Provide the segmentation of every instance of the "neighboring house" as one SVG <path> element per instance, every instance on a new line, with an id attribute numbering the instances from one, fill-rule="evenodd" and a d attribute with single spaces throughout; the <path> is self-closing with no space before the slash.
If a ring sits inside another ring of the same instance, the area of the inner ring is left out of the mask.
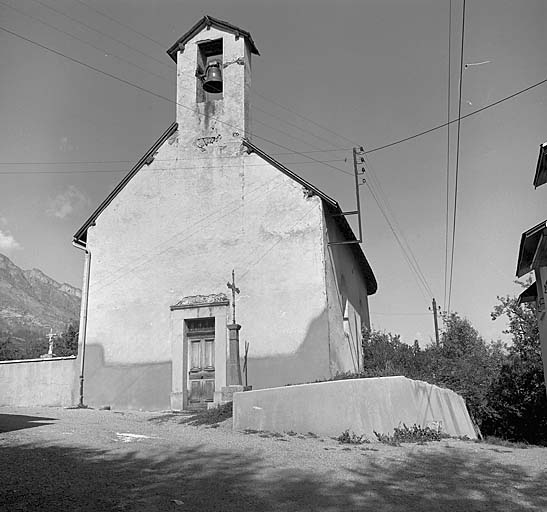
<path id="1" fill-rule="evenodd" d="M 336 201 L 260 150 L 249 138 L 249 92 L 252 56 L 259 53 L 249 33 L 228 23 L 206 16 L 167 51 L 177 65 L 177 105 L 176 120 L 74 235 L 74 244 L 87 251 L 80 340 L 85 342 L 85 404 L 122 408 L 179 409 L 199 406 L 218 398 L 216 392 L 227 385 L 228 327 L 232 322 L 231 292 L 227 287 L 233 268 L 240 291 L 236 303 L 241 342 L 249 342 L 248 380 L 254 389 L 325 379 L 339 372 L 359 370 L 361 359 L 361 329 L 369 326 L 368 296 L 376 292 L 376 279 L 358 243 L 332 246 L 328 243 L 357 240 Z"/>
<path id="2" fill-rule="evenodd" d="M 520 243 L 516 274 L 519 278 L 533 271 L 537 280 L 519 296 L 519 302 L 536 302 L 536 307 L 539 333 L 544 371 L 544 379 L 547 393 L 547 321 L 546 310 L 547 288 L 547 219 L 522 234 Z M 547 142 L 541 145 L 533 183 L 535 188 L 547 183 Z"/>

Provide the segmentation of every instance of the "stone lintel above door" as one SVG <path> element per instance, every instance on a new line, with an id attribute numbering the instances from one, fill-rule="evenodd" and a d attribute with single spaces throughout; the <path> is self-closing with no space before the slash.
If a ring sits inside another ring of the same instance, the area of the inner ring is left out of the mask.
<path id="1" fill-rule="evenodd" d="M 184 297 L 177 303 L 170 307 L 171 311 L 183 309 L 191 309 L 218 306 L 225 306 L 229 305 L 229 301 L 227 297 L 224 293 L 217 293 L 219 294 L 201 295 L 197 295 Z"/>

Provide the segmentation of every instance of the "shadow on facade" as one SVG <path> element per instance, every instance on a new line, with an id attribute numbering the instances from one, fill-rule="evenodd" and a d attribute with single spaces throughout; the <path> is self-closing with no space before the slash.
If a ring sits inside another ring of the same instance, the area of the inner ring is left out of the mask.
<path id="1" fill-rule="evenodd" d="M 114 408 L 125 409 L 161 410 L 170 408 L 171 381 L 172 365 L 170 361 L 165 362 L 128 364 L 106 364 L 103 346 L 96 344 L 86 345 L 84 402 L 88 405 L 99 406 L 109 405 Z"/>
<path id="2" fill-rule="evenodd" d="M 274 355 L 260 358 L 252 358 L 252 339 L 250 343 L 248 365 L 248 383 L 255 389 L 261 389 L 282 386 L 289 384 L 305 383 L 330 377 L 329 360 L 328 324 L 327 311 L 325 310 L 310 322 L 307 333 L 304 340 L 293 354 Z M 245 340 L 244 328 L 240 339 Z"/>
<path id="3" fill-rule="evenodd" d="M 50 424 L 53 421 L 57 421 L 57 418 L 37 417 L 24 415 L 8 414 L 0 414 L 0 433 L 4 433 L 17 430 L 37 427 Z"/>
<path id="4" fill-rule="evenodd" d="M 352 471 L 341 467 L 335 473 L 319 467 L 313 472 L 298 468 L 284 469 L 272 466 L 268 460 L 234 451 L 199 448 L 177 449 L 139 447 L 139 451 L 102 450 L 29 444 L 0 447 L 0 458 L 4 462 L 0 467 L 0 511 L 17 510 L 95 511 L 100 510 L 140 511 L 163 510 L 262 512 L 311 510 L 319 512 L 364 510 L 413 512 L 459 510 L 519 511 L 546 510 L 547 504 L 544 489 L 545 475 L 528 475 L 519 467 L 493 461 L 479 453 L 475 458 L 449 450 L 439 453 L 409 453 L 404 460 L 379 463 L 366 459 L 370 455 L 355 448 L 355 456 L 361 459 L 359 470 Z"/>

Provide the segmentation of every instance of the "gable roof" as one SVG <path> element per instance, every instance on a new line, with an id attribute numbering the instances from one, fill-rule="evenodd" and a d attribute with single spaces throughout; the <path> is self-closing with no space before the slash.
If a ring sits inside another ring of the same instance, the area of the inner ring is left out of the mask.
<path id="1" fill-rule="evenodd" d="M 179 125 L 175 122 L 170 126 L 144 155 L 107 197 L 91 215 L 73 237 L 75 241 L 86 242 L 88 228 L 95 223 L 95 221 L 98 217 L 106 208 L 139 170 L 146 164 L 151 164 L 155 154 L 167 139 L 175 133 Z"/>
<path id="2" fill-rule="evenodd" d="M 546 143 L 541 144 L 539 154 L 535 175 L 533 184 L 535 188 L 547 183 L 547 141 Z"/>
<path id="3" fill-rule="evenodd" d="M 253 152 L 311 192 L 319 197 L 325 202 L 327 206 L 326 210 L 334 219 L 347 241 L 358 241 L 354 233 L 346 218 L 342 213 L 342 210 L 338 202 L 326 194 L 315 186 L 296 174 L 279 162 L 246 139 L 243 139 L 243 144 L 249 152 Z M 371 267 L 359 243 L 348 244 L 355 256 L 358 262 L 365 279 L 368 295 L 373 295 L 377 290 L 377 282 Z"/>
<path id="4" fill-rule="evenodd" d="M 247 42 L 252 53 L 260 56 L 260 54 L 254 42 L 250 33 L 240 28 L 225 21 L 217 19 L 207 15 L 206 15 L 200 20 L 194 26 L 176 41 L 167 51 L 168 55 L 177 63 L 177 53 L 180 47 L 184 47 L 185 44 L 196 35 L 205 28 L 214 27 L 224 31 L 233 33 L 238 37 L 244 37 Z"/>
<path id="5" fill-rule="evenodd" d="M 533 270 L 541 261 L 541 264 L 547 255 L 547 221 L 543 221 L 537 225 L 522 234 L 518 257 L 516 274 L 519 278 Z"/>

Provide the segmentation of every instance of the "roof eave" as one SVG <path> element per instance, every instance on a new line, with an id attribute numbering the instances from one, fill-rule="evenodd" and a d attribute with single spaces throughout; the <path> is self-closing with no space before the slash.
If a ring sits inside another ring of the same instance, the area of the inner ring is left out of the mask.
<path id="1" fill-rule="evenodd" d="M 367 295 L 372 295 L 376 293 L 378 288 L 378 284 L 373 271 L 362 249 L 361 245 L 357 242 L 357 238 L 347 219 L 344 215 L 341 215 L 342 211 L 340 207 L 337 205 L 334 209 L 333 216 L 340 229 L 348 241 L 355 241 L 355 244 L 349 244 L 359 262 L 364 275 L 367 289 Z"/>
<path id="2" fill-rule="evenodd" d="M 338 202 L 304 179 L 270 156 L 248 140 L 243 137 L 242 142 L 249 152 L 253 152 L 285 174 L 302 185 L 305 188 L 321 198 L 334 207 L 340 209 Z"/>
<path id="3" fill-rule="evenodd" d="M 377 290 L 377 282 L 373 272 L 355 235 L 345 216 L 340 214 L 342 214 L 342 210 L 338 202 L 279 162 L 243 137 L 242 142 L 249 152 L 253 152 L 279 170 L 311 192 L 321 198 L 333 211 L 335 220 L 348 241 L 354 241 L 357 243 L 352 244 L 352 249 L 360 263 L 365 279 L 367 287 L 367 295 L 373 295 Z"/>
<path id="4" fill-rule="evenodd" d="M 521 236 L 521 239 L 517 263 L 516 276 L 519 278 L 532 271 L 533 270 L 532 265 L 533 257 L 541 240 L 542 233 L 547 227 L 547 221 L 544 221 L 524 232 Z"/>
<path id="5" fill-rule="evenodd" d="M 256 55 L 260 55 L 259 51 L 256 46 L 249 32 L 229 23 L 225 21 L 214 18 L 207 15 L 200 20 L 188 31 L 175 42 L 167 51 L 168 55 L 171 57 L 173 61 L 177 62 L 177 56 L 178 50 L 182 47 L 191 39 L 200 32 L 203 28 L 213 26 L 222 30 L 232 33 L 238 37 L 243 37 L 249 46 L 251 52 Z"/>
<path id="6" fill-rule="evenodd" d="M 518 305 L 525 303 L 535 302 L 537 299 L 537 282 L 535 282 L 527 288 L 518 296 Z"/>
<path id="7" fill-rule="evenodd" d="M 162 135 L 137 163 L 125 176 L 114 189 L 92 214 L 75 234 L 72 240 L 85 244 L 87 240 L 87 229 L 94 224 L 96 220 L 99 216 L 139 170 L 146 164 L 151 163 L 151 159 L 167 139 L 176 132 L 178 125 L 175 121 Z"/>

